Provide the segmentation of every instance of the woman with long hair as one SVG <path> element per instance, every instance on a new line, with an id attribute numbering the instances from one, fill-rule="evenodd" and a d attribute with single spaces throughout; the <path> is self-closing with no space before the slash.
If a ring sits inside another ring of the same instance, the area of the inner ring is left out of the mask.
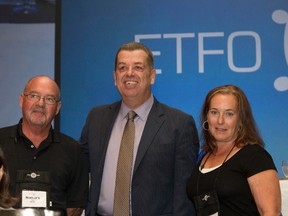
<path id="1" fill-rule="evenodd" d="M 15 205 L 18 200 L 18 198 L 16 197 L 12 197 L 9 191 L 9 180 L 10 182 L 9 174 L 8 172 L 6 158 L 5 160 L 4 154 L 1 148 L 0 149 L 0 208 L 7 209 L 5 208 L 10 208 Z"/>
<path id="2" fill-rule="evenodd" d="M 251 107 L 245 94 L 239 87 L 232 85 L 224 85 L 212 89 L 207 95 L 204 102 L 201 113 L 202 136 L 201 136 L 203 156 L 199 158 L 198 166 L 194 171 L 188 183 L 188 193 L 196 208 L 197 212 L 197 216 L 206 216 L 210 215 L 217 216 L 233 216 L 231 215 L 255 216 L 260 215 L 279 216 L 281 208 L 281 198 L 279 181 L 275 165 L 271 156 L 264 148 L 264 143 L 258 130 L 253 116 Z"/>

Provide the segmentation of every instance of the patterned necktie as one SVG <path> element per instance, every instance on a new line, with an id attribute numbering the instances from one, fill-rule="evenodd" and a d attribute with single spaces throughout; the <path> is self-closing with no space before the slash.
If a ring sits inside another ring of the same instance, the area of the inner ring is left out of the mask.
<path id="1" fill-rule="evenodd" d="M 116 179 L 114 199 L 114 216 L 130 216 L 130 188 L 132 167 L 133 155 L 134 140 L 135 136 L 135 130 L 134 119 L 137 114 L 133 111 L 128 112 L 128 119 L 126 124 L 124 130 L 121 142 L 117 166 Z"/>

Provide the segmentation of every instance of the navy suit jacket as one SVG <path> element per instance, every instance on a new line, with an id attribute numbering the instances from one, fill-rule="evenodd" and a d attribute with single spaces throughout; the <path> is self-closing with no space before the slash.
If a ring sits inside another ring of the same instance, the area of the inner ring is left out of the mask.
<path id="1" fill-rule="evenodd" d="M 175 215 L 180 216 L 188 216 L 195 215 L 193 205 L 187 195 L 187 182 L 196 164 L 196 160 L 199 148 L 198 134 L 193 117 L 185 113 L 160 103 L 155 99 L 147 120 L 139 145 L 133 172 L 131 197 L 132 212 L 133 216 Z M 88 116 L 81 135 L 81 145 L 89 157 L 91 180 L 89 199 L 86 211 L 86 215 L 95 216 L 97 211 L 106 152 L 112 128 L 119 111 L 122 102 L 120 101 L 110 105 L 99 106 L 91 110 Z"/>

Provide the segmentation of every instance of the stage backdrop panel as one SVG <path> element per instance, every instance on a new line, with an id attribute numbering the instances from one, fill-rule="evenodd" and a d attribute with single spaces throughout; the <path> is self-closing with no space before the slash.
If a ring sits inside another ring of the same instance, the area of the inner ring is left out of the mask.
<path id="1" fill-rule="evenodd" d="M 95 106 L 110 103 L 120 98 L 113 81 L 114 57 L 117 50 L 122 44 L 131 41 L 139 41 L 151 48 L 155 57 L 155 65 L 157 72 L 156 84 L 152 87 L 154 94 L 159 101 L 180 109 L 193 115 L 199 128 L 199 114 L 204 98 L 208 91 L 219 85 L 228 84 L 235 84 L 242 88 L 249 98 L 257 122 L 266 144 L 266 149 L 271 153 L 279 171 L 279 176 L 283 176 L 281 169 L 281 160 L 288 159 L 288 13 L 288 0 L 251 0 L 211 1 L 185 0 L 133 1 L 129 0 L 115 1 L 100 0 L 96 1 L 80 1 L 63 0 L 62 5 L 62 34 L 61 73 L 62 107 L 60 119 L 60 129 L 78 140 L 88 112 Z"/>
<path id="2" fill-rule="evenodd" d="M 0 110 L 0 128 L 18 123 L 22 115 L 19 103 L 19 98 L 24 89 L 26 82 L 32 77 L 38 75 L 47 75 L 54 79 L 55 47 L 55 4 L 56 0 L 43 1 L 21 0 L 17 1 L 9 0 L 0 0 L 0 88 L 0 99 L 1 103 Z"/>

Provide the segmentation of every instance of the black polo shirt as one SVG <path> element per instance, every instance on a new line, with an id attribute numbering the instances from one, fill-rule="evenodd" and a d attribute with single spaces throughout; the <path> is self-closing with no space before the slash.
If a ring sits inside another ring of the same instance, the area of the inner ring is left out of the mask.
<path id="1" fill-rule="evenodd" d="M 10 177 L 10 190 L 13 195 L 18 195 L 16 192 L 16 176 L 17 170 L 25 170 L 49 172 L 51 181 L 49 209 L 83 208 L 85 208 L 88 194 L 88 165 L 77 141 L 68 136 L 61 133 L 57 133 L 51 128 L 48 137 L 40 144 L 39 148 L 36 149 L 30 140 L 22 133 L 21 121 L 20 119 L 20 124 L 0 129 L 0 146 L 3 150 L 7 160 Z"/>

